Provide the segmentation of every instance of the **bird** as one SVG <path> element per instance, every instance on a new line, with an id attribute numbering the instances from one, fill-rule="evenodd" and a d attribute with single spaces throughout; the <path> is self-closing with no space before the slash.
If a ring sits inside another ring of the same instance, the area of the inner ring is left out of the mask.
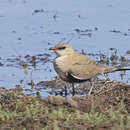
<path id="1" fill-rule="evenodd" d="M 113 66 L 108 66 L 101 64 L 96 61 L 85 55 L 80 53 L 81 52 L 76 51 L 72 48 L 71 44 L 65 43 L 59 43 L 55 46 L 48 49 L 51 50 L 53 50 L 56 54 L 57 55 L 53 62 L 54 68 L 57 73 L 61 79 L 72 84 L 73 88 L 73 97 L 75 94 L 74 87 L 74 83 L 79 83 L 87 81 L 89 81 L 93 78 L 98 76 L 101 75 L 117 71 L 123 71 L 130 70 L 130 68 L 124 68 Z M 90 90 L 89 93 L 90 94 L 91 94 Z M 93 90 L 91 89 L 90 89 L 91 91 Z"/>

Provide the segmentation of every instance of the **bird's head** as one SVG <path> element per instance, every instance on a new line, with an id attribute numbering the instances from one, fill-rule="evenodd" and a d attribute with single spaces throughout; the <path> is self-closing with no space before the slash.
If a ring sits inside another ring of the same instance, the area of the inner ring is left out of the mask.
<path id="1" fill-rule="evenodd" d="M 59 43 L 61 44 L 57 44 L 56 46 L 50 48 L 49 50 L 52 50 L 59 56 L 69 55 L 73 53 L 74 51 L 71 45 L 66 43 Z"/>

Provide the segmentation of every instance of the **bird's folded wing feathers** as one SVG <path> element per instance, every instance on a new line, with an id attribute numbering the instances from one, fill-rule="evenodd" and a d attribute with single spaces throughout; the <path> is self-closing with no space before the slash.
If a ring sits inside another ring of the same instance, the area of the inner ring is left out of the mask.
<path id="1" fill-rule="evenodd" d="M 96 76 L 102 73 L 103 71 L 103 67 L 98 66 L 97 68 L 96 64 L 94 65 L 88 64 L 84 64 L 77 63 L 73 64 L 73 65 L 68 72 L 69 74 L 70 75 L 74 78 L 80 80 L 86 80 Z"/>

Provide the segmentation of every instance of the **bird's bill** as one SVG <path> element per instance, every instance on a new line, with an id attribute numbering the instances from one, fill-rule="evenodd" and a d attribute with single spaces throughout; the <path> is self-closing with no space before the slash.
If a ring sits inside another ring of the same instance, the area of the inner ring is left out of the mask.
<path id="1" fill-rule="evenodd" d="M 51 50 L 55 51 L 56 49 L 56 47 L 52 47 L 48 49 Z"/>

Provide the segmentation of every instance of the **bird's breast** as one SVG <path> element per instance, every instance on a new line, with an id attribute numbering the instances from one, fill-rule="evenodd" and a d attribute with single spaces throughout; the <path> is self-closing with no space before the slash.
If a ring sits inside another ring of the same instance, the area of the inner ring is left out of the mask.
<path id="1" fill-rule="evenodd" d="M 59 57 L 55 59 L 55 63 L 54 63 L 58 69 L 59 69 L 63 72 L 67 72 L 69 69 L 71 65 L 70 64 L 70 63 L 66 57 Z"/>
<path id="2" fill-rule="evenodd" d="M 68 61 L 66 61 L 65 57 L 59 57 L 57 58 L 56 58 L 54 62 L 54 66 L 55 70 L 57 73 L 63 80 L 67 81 L 67 79 L 66 75 L 69 69 L 69 65 Z"/>

